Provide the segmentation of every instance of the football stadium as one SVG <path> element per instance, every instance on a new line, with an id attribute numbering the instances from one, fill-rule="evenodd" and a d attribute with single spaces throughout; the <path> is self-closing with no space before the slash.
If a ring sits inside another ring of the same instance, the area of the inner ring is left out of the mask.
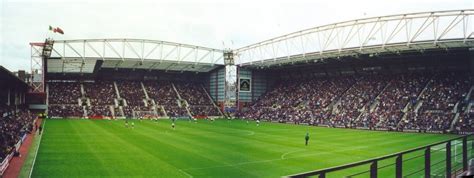
<path id="1" fill-rule="evenodd" d="M 67 29 L 49 26 L 51 35 L 39 41 L 30 41 L 28 71 L 15 72 L 0 66 L 0 177 L 241 177 L 398 177 L 474 177 L 474 9 L 451 10 L 392 14 L 334 22 L 293 32 L 243 46 L 216 48 L 156 39 L 116 38 L 64 39 Z"/>

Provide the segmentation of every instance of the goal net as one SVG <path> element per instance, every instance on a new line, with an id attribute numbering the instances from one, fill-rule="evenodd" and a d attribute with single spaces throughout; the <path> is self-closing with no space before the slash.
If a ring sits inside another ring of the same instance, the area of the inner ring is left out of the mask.
<path id="1" fill-rule="evenodd" d="M 158 112 L 151 111 L 133 111 L 133 118 L 140 119 L 157 119 L 161 116 L 156 113 Z"/>

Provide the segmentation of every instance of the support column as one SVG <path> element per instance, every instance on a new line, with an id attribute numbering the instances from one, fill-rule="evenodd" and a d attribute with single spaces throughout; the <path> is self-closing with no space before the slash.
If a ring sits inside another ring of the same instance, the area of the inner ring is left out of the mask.
<path id="1" fill-rule="evenodd" d="M 325 173 L 321 173 L 319 176 L 319 178 L 326 178 Z"/>
<path id="2" fill-rule="evenodd" d="M 236 74 L 237 72 L 236 81 L 236 86 L 237 84 L 236 93 L 237 111 L 240 111 L 241 110 L 240 101 L 240 86 L 239 88 L 240 82 L 240 68 L 237 64 L 236 69 Z"/>
<path id="3" fill-rule="evenodd" d="M 432 148 L 428 147 L 425 150 L 425 178 L 430 178 L 431 174 L 431 154 L 430 149 Z"/>
<path id="4" fill-rule="evenodd" d="M 370 166 L 370 178 L 377 178 L 377 170 L 378 172 L 377 168 L 378 167 L 377 165 L 377 161 L 374 161 Z"/>
<path id="5" fill-rule="evenodd" d="M 467 144 L 467 137 L 466 135 L 463 139 L 462 144 L 462 155 L 463 167 L 463 171 L 467 171 L 468 167 L 468 156 L 467 151 L 468 153 Z"/>
<path id="6" fill-rule="evenodd" d="M 402 154 L 401 154 L 397 156 L 396 161 L 396 178 L 402 178 L 403 172 L 402 174 L 403 167 L 402 158 Z"/>
<path id="7" fill-rule="evenodd" d="M 446 177 L 451 177 L 452 173 L 451 175 L 452 168 L 451 159 L 451 141 L 448 141 L 446 144 Z"/>
<path id="8" fill-rule="evenodd" d="M 10 106 L 11 102 L 11 90 L 9 87 L 8 91 L 7 100 L 7 105 Z"/>

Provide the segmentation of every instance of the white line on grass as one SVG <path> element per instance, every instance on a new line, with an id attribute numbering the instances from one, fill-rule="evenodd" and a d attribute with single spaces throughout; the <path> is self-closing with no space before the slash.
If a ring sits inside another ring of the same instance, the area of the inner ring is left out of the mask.
<path id="1" fill-rule="evenodd" d="M 349 151 L 356 150 L 363 148 L 368 148 L 368 146 L 360 146 L 358 147 L 352 147 L 348 149 L 344 149 L 338 150 L 334 152 L 328 153 L 330 152 L 320 152 L 308 154 L 286 158 L 282 158 L 284 154 L 288 155 L 290 153 L 284 153 L 280 158 L 276 159 L 260 160 L 254 161 L 242 162 L 234 164 L 223 165 L 215 166 L 204 167 L 192 168 L 188 168 L 183 170 L 197 170 L 210 169 L 217 168 L 230 167 L 234 167 L 244 165 L 259 163 L 265 163 L 269 162 L 280 161 L 286 159 L 305 158 L 313 156 L 323 155 Z M 304 150 L 299 150 L 302 151 Z"/>
<path id="2" fill-rule="evenodd" d="M 37 156 L 38 152 L 41 142 L 43 133 L 40 133 L 44 131 L 46 122 L 46 119 L 45 119 L 43 124 L 41 124 L 42 129 L 41 132 L 40 132 L 36 130 L 34 130 L 40 134 L 39 137 L 40 137 L 39 139 L 38 146 L 36 150 L 35 155 L 33 159 L 33 162 L 30 170 L 29 177 L 30 178 L 31 178 L 33 170 Z"/>
<path id="3" fill-rule="evenodd" d="M 285 153 L 281 155 L 281 159 L 285 159 L 285 156 L 289 154 L 295 153 L 299 152 L 304 151 L 306 150 L 300 149 L 299 150 L 291 151 Z"/>
<path id="4" fill-rule="evenodd" d="M 186 175 L 191 178 L 193 178 L 193 176 L 186 172 L 181 169 L 178 169 L 178 170 Z"/>
<path id="5" fill-rule="evenodd" d="M 244 134 L 250 136 L 251 135 L 255 135 L 255 132 L 253 131 L 243 130 L 249 132 L 249 134 Z"/>

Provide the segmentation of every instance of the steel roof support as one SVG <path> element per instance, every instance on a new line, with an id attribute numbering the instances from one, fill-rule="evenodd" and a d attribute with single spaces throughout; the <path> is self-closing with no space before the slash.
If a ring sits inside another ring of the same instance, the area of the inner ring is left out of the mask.
<path id="1" fill-rule="evenodd" d="M 461 39 L 466 44 L 472 44 L 466 42 L 474 40 L 474 29 L 471 27 L 473 22 L 469 17 L 474 16 L 474 9 L 464 10 L 443 11 L 403 14 L 360 19 L 336 23 L 308 29 L 299 31 L 274 38 L 240 48 L 236 49 L 236 60 L 238 65 L 254 65 L 258 64 L 269 65 L 285 62 L 291 63 L 306 60 L 308 55 L 315 59 L 314 54 L 319 54 L 319 59 L 323 57 L 325 53 L 332 53 L 328 57 L 334 57 L 345 55 L 344 51 L 357 48 L 361 54 L 365 49 L 378 48 L 384 48 L 403 43 L 409 47 L 413 44 L 425 44 L 428 42 L 436 45 L 440 42 L 446 43 Z M 460 33 L 452 35 L 453 31 Z M 310 40 L 314 35 L 315 41 Z M 401 32 L 405 29 L 405 33 Z"/>

